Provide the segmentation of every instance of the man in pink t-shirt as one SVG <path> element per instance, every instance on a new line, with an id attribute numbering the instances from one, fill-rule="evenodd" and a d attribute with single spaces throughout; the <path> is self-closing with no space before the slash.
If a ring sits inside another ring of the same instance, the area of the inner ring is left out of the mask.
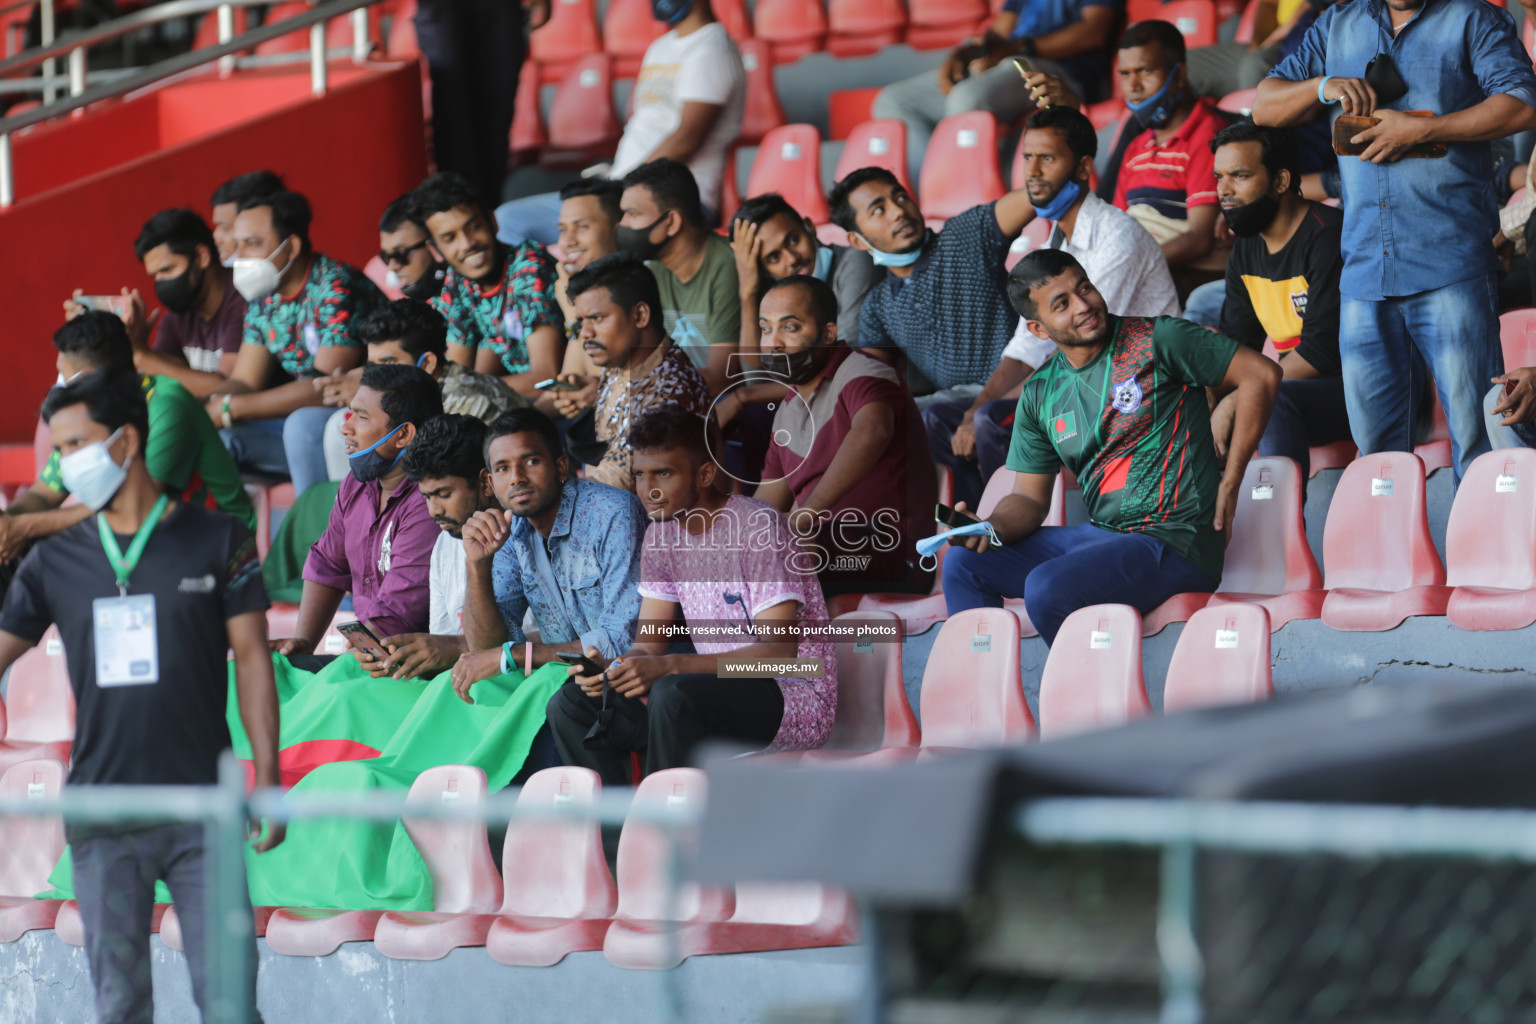
<path id="1" fill-rule="evenodd" d="M 644 752 L 646 773 L 690 764 L 697 747 L 706 740 L 733 742 L 754 748 L 791 749 L 821 746 L 830 732 L 837 705 L 835 649 L 824 635 L 805 636 L 807 627 L 824 627 L 829 617 L 811 557 L 776 509 L 756 499 L 721 494 L 714 486 L 719 469 L 710 457 L 704 419 L 675 406 L 663 406 L 640 417 L 630 434 L 637 493 L 652 520 L 644 544 L 639 589 L 642 599 L 635 646 L 611 663 L 592 647 L 584 653 L 604 668 L 602 676 L 575 676 L 549 701 L 547 715 L 563 763 L 595 769 L 607 784 L 626 784 L 630 752 Z M 669 630 L 686 622 L 696 654 L 669 654 Z M 749 676 L 731 670 L 732 663 L 766 671 L 793 659 L 800 662 L 784 676 Z"/>

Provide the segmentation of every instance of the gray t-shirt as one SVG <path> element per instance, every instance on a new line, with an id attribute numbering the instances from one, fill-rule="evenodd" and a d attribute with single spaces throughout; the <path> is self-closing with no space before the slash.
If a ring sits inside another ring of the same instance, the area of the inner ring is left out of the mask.
<path id="1" fill-rule="evenodd" d="M 838 338 L 856 348 L 859 335 L 859 317 L 865 298 L 869 292 L 885 275 L 884 269 L 876 266 L 867 252 L 847 246 L 829 245 L 833 255 L 829 272 L 830 282 L 839 304 Z"/>

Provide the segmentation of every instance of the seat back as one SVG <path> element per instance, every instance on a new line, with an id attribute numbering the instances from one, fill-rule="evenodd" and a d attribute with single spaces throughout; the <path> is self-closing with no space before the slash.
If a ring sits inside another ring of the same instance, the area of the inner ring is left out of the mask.
<path id="1" fill-rule="evenodd" d="M 820 171 L 820 134 L 814 126 L 805 124 L 791 124 L 772 129 L 763 139 L 748 178 L 745 197 L 750 198 L 770 192 L 778 192 L 797 210 L 814 224 L 825 223 L 830 219 L 830 212 L 821 188 Z"/>
<path id="2" fill-rule="evenodd" d="M 611 917 L 616 907 L 617 888 L 603 854 L 599 823 L 593 820 L 515 816 L 508 825 L 502 861 L 506 882 L 501 914 L 570 919 Z M 598 774 L 586 768 L 560 767 L 541 770 L 526 781 L 517 800 L 519 809 L 591 807 L 602 789 Z"/>
<path id="3" fill-rule="evenodd" d="M 1416 454 L 1401 452 L 1384 452 L 1357 458 L 1340 475 L 1328 512 L 1323 538 L 1326 589 L 1352 588 L 1381 591 L 1400 591 L 1413 587 L 1444 584 L 1446 573 L 1432 541 L 1427 518 L 1424 464 Z"/>
<path id="4" fill-rule="evenodd" d="M 397 287 L 391 286 L 389 282 L 389 267 L 375 254 L 368 260 L 363 269 L 365 275 L 391 300 L 397 300 L 404 297 L 402 291 Z"/>
<path id="5" fill-rule="evenodd" d="M 838 691 L 837 714 L 826 746 L 832 749 L 870 751 L 887 747 L 916 747 L 921 740 L 918 725 L 906 695 L 902 675 L 902 622 L 895 613 L 874 610 L 846 612 L 832 621 L 835 629 L 857 630 L 861 626 L 875 626 L 894 631 L 894 643 L 887 638 L 861 640 L 854 634 L 835 637 Z"/>
<path id="6" fill-rule="evenodd" d="M 1256 89 L 1251 88 L 1230 93 L 1223 97 L 1218 104 L 1219 109 L 1244 117 L 1248 116 L 1251 112 L 1256 95 Z"/>
<path id="7" fill-rule="evenodd" d="M 725 28 L 727 32 L 739 47 L 753 38 L 753 28 L 750 15 L 745 0 L 712 0 L 711 6 L 716 18 Z"/>
<path id="8" fill-rule="evenodd" d="M 478 767 L 467 765 L 445 765 L 423 771 L 410 788 L 402 824 L 424 860 L 433 881 L 434 910 L 452 913 L 494 913 L 503 902 L 503 887 L 488 843 L 486 823 L 482 820 L 429 818 L 411 814 L 412 807 L 454 804 L 465 806 L 484 803 L 487 789 L 486 774 Z"/>
<path id="9" fill-rule="evenodd" d="M 732 921 L 741 924 L 764 924 L 794 927 L 804 927 L 820 923 L 834 915 L 838 918 L 850 917 L 853 911 L 847 891 L 812 882 L 772 883 L 743 883 L 736 885 L 736 905 Z"/>
<path id="10" fill-rule="evenodd" d="M 1306 539 L 1303 511 L 1302 491 L 1304 482 L 1297 464 L 1290 457 L 1254 457 L 1247 467 L 1239 493 L 1219 592 L 1271 595 L 1321 588 L 1321 574 Z"/>
<path id="11" fill-rule="evenodd" d="M 1004 609 L 981 608 L 957 612 L 945 622 L 935 640 L 926 665 L 920 694 L 922 747 L 978 748 L 1011 745 L 1027 741 L 1035 733 L 1034 722 L 1023 694 L 1019 659 L 1020 625 L 1016 615 Z"/>
<path id="12" fill-rule="evenodd" d="M 1179 638 L 1167 672 L 1163 701 L 1164 713 L 1201 707 L 1259 702 L 1273 697 L 1270 618 L 1266 609 L 1256 604 L 1236 603 L 1199 609 L 1189 620 Z"/>
<path id="13" fill-rule="evenodd" d="M 874 119 L 861 122 L 848 135 L 834 172 L 834 180 L 840 181 L 853 171 L 863 167 L 881 167 L 891 172 L 909 193 L 914 193 L 907 171 L 907 131 L 905 123 L 898 119 Z"/>
<path id="14" fill-rule="evenodd" d="M 1141 661 L 1141 618 L 1136 609 L 1126 605 L 1107 604 L 1081 608 L 1067 617 L 1053 641 L 1041 677 L 1039 700 L 1041 738 L 1048 739 L 1113 726 L 1151 713 L 1144 685 Z"/>
<path id="15" fill-rule="evenodd" d="M 1536 449 L 1513 448 L 1491 451 L 1473 461 L 1456 492 L 1447 527 L 1446 544 L 1446 583 L 1452 587 L 1475 586 L 1519 590 L 1536 589 Z"/>
<path id="16" fill-rule="evenodd" d="M 708 793 L 704 772 L 690 768 L 661 770 L 646 777 L 637 788 L 629 816 L 624 823 L 617 854 L 618 917 L 639 920 L 707 921 L 728 919 L 734 908 L 734 893 L 730 887 L 707 887 L 692 883 L 679 884 L 669 900 L 674 874 L 674 848 L 667 828 L 657 823 L 640 820 L 636 812 L 680 811 L 701 806 Z M 678 856 L 688 856 L 697 842 L 697 828 L 687 827 L 677 832 Z"/>
<path id="17" fill-rule="evenodd" d="M 936 126 L 922 164 L 919 185 L 923 215 L 930 220 L 946 220 L 974 206 L 994 201 L 1006 192 L 998 166 L 997 123 L 993 113 L 977 110 L 947 117 Z"/>
<path id="18" fill-rule="evenodd" d="M 959 24 L 975 24 L 988 17 L 990 12 L 985 0 L 908 0 L 908 18 L 910 25 L 918 27 L 946 27 Z"/>
<path id="19" fill-rule="evenodd" d="M 602 36 L 604 51 L 616 59 L 624 69 L 619 72 L 620 77 L 627 77 L 625 72 L 631 64 L 637 72 L 645 51 L 652 42 L 668 31 L 668 26 L 653 17 L 650 0 L 611 0 L 603 17 Z"/>
<path id="20" fill-rule="evenodd" d="M 1013 491 L 1017 474 L 1003 466 L 996 471 L 988 481 L 975 510 L 978 517 L 987 518 L 995 511 L 998 502 Z M 1065 508 L 1065 488 L 1062 474 L 1058 473 L 1054 482 L 1047 516 L 1042 525 L 1051 526 L 1066 525 Z"/>
<path id="21" fill-rule="evenodd" d="M 513 122 L 509 135 L 509 148 L 515 159 L 526 160 L 547 144 L 548 140 L 540 105 L 540 75 L 538 65 L 531 61 L 525 61 L 520 72 L 518 89 L 515 101 Z"/>
<path id="22" fill-rule="evenodd" d="M 417 7 L 416 0 L 406 0 L 397 6 L 390 16 L 390 22 L 385 41 L 385 54 L 391 60 L 408 59 L 420 56 L 420 50 L 414 20 Z"/>
<path id="23" fill-rule="evenodd" d="M 211 11 L 199 18 L 191 49 L 196 50 L 218 45 L 218 11 Z M 233 7 L 232 33 L 237 36 L 247 31 L 248 21 L 248 10 L 243 7 Z"/>
<path id="24" fill-rule="evenodd" d="M 781 63 L 792 61 L 807 52 L 820 49 L 827 30 L 826 16 L 820 0 L 757 0 L 753 12 L 754 36 L 773 44 L 774 61 Z"/>
<path id="25" fill-rule="evenodd" d="M 742 62 L 746 75 L 746 89 L 742 123 L 737 142 L 743 144 L 758 144 L 768 133 L 786 123 L 786 118 L 775 90 L 771 46 L 763 40 L 747 39 L 738 44 Z"/>
<path id="26" fill-rule="evenodd" d="M 0 816 L 0 896 L 29 897 L 49 887 L 48 880 L 65 847 L 62 819 L 56 816 Z M 64 784 L 66 769 L 62 762 L 50 759 L 22 761 L 8 769 L 0 778 L 0 795 L 8 798 L 51 799 L 58 796 Z"/>
<path id="27" fill-rule="evenodd" d="M 1157 17 L 1175 25 L 1183 37 L 1188 48 L 1211 45 L 1216 44 L 1218 20 L 1214 0 L 1171 0 L 1162 4 Z"/>
<path id="28" fill-rule="evenodd" d="M 592 53 L 578 60 L 563 79 L 557 90 L 550 108 L 547 125 L 548 145 L 551 150 L 585 150 L 616 144 L 622 130 L 612 101 L 612 61 L 607 54 Z"/>
<path id="29" fill-rule="evenodd" d="M 1233 38 L 1234 42 L 1247 45 L 1254 42 L 1255 27 L 1258 10 L 1263 5 L 1263 0 L 1248 0 L 1244 8 Z"/>
<path id="30" fill-rule="evenodd" d="M 895 34 L 896 39 L 907 24 L 907 10 L 902 0 L 827 0 L 827 18 L 828 30 L 833 34 L 853 36 L 875 36 Z"/>
<path id="31" fill-rule="evenodd" d="M 595 0 L 558 0 L 549 7 L 550 13 L 544 25 L 530 32 L 528 60 L 542 64 L 562 64 L 602 50 L 602 38 L 599 31 Z"/>
<path id="32" fill-rule="evenodd" d="M 1506 371 L 1536 365 L 1536 309 L 1516 309 L 1500 315 L 1500 337 Z"/>
<path id="33" fill-rule="evenodd" d="M 13 665 L 10 673 L 6 699 L 7 718 L 5 738 L 8 743 L 41 743 L 69 741 L 73 739 L 75 723 L 75 701 L 68 675 L 66 657 L 56 627 L 50 627 L 38 645 L 21 656 Z"/>

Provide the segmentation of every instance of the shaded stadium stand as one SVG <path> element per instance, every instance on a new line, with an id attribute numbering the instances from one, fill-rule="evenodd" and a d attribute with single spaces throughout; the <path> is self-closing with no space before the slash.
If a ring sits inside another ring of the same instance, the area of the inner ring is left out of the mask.
<path id="1" fill-rule="evenodd" d="M 1327 594 L 1320 613 L 1323 621 L 1330 629 L 1352 631 L 1393 629 L 1410 615 L 1444 615 L 1451 591 L 1446 585 L 1446 572 L 1431 538 L 1426 508 L 1425 472 L 1422 461 L 1413 453 L 1387 452 L 1362 457 L 1346 468 L 1336 484 L 1325 527 L 1323 548 Z"/>
<path id="2" fill-rule="evenodd" d="M 836 57 L 853 57 L 875 54 L 886 46 L 901 43 L 907 21 L 907 12 L 902 0 L 827 0 L 828 34 L 826 40 L 827 51 Z"/>
<path id="3" fill-rule="evenodd" d="M 50 626 L 43 639 L 14 663 L 10 671 L 5 703 L 0 706 L 0 728 L 4 729 L 4 742 L 0 744 L 0 772 L 22 762 L 46 758 L 69 764 L 75 723 L 75 702 L 68 676 L 62 644 L 55 627 Z"/>
<path id="4" fill-rule="evenodd" d="M 841 180 L 853 171 L 865 167 L 882 167 L 891 172 L 909 193 L 916 194 L 909 178 L 906 163 L 907 132 L 906 123 L 898 119 L 873 119 L 860 122 L 848 135 L 834 171 L 834 180 Z"/>
<path id="5" fill-rule="evenodd" d="M 920 698 L 922 734 L 921 751 L 931 754 L 949 750 L 1015 745 L 1030 740 L 1037 731 L 1023 694 L 1019 659 L 1021 634 L 1017 617 L 1006 609 L 983 608 L 959 612 L 945 622 L 933 644 L 923 676 Z"/>
<path id="6" fill-rule="evenodd" d="M 1286 457 L 1261 457 L 1250 460 L 1240 489 L 1220 587 L 1208 602 L 1211 607 L 1237 602 L 1262 604 L 1269 613 L 1273 630 L 1294 619 L 1318 618 L 1324 598 L 1321 573 L 1307 541 L 1302 511 L 1303 480 L 1296 462 Z"/>
<path id="7" fill-rule="evenodd" d="M 548 115 L 546 147 L 540 155 L 540 162 L 548 168 L 579 168 L 612 156 L 622 133 L 622 126 L 613 104 L 613 63 L 609 56 L 600 53 L 587 55 L 576 62 L 558 87 Z"/>
<path id="8" fill-rule="evenodd" d="M 918 184 L 921 208 L 930 227 L 939 230 L 947 219 L 977 205 L 994 201 L 1007 193 L 998 167 L 997 124 L 995 116 L 988 111 L 972 111 L 945 118 L 936 126 L 925 154 Z"/>
<path id="9" fill-rule="evenodd" d="M 13 943 L 29 930 L 53 928 L 60 909 L 60 901 L 35 898 L 36 894 L 49 888 L 48 878 L 65 848 L 62 818 L 55 816 L 9 816 L 0 819 L 0 921 L 0 942 Z M 0 778 L 0 794 L 8 798 L 56 799 L 64 784 L 66 771 L 64 763 L 53 759 L 33 759 L 12 764 Z"/>
<path id="10" fill-rule="evenodd" d="M 1269 614 L 1260 605 L 1231 604 L 1202 609 L 1192 616 L 1181 633 L 1167 671 L 1163 702 L 1164 713 L 1205 707 L 1258 702 L 1272 698 L 1273 691 Z"/>
<path id="11" fill-rule="evenodd" d="M 747 182 L 746 199 L 770 192 L 778 192 L 799 212 L 815 224 L 826 223 L 831 217 L 821 185 L 819 132 L 812 125 L 792 124 L 775 128 L 764 137 Z"/>
<path id="12" fill-rule="evenodd" d="M 820 0 L 757 0 L 753 14 L 755 36 L 771 44 L 771 51 L 774 63 L 790 63 L 823 47 L 827 30 L 827 19 Z"/>
<path id="13" fill-rule="evenodd" d="M 979 31 L 992 17 L 985 0 L 908 0 L 908 26 L 906 42 L 915 49 L 927 50 L 953 47 L 975 32 Z"/>
<path id="14" fill-rule="evenodd" d="M 746 94 L 741 128 L 738 138 L 740 144 L 758 143 L 768 132 L 785 124 L 787 120 L 774 88 L 773 65 L 770 46 L 762 40 L 748 39 L 739 44 L 743 67 L 746 73 Z"/>
<path id="15" fill-rule="evenodd" d="M 1491 451 L 1474 460 L 1458 488 L 1450 514 L 1446 538 L 1446 583 L 1453 588 L 1445 614 L 1456 627 L 1471 630 L 1519 629 L 1536 622 L 1536 449 L 1514 448 Z"/>
<path id="16" fill-rule="evenodd" d="M 653 18 L 649 0 L 611 0 L 603 20 L 602 31 L 604 49 L 614 60 L 613 75 L 617 78 L 633 78 L 638 74 L 647 46 L 667 31 L 667 26 Z"/>
<path id="17" fill-rule="evenodd" d="M 1113 726 L 1152 713 L 1144 685 L 1141 662 L 1141 622 L 1137 610 L 1127 605 L 1107 604 L 1081 608 L 1066 618 L 1052 645 L 1041 675 L 1039 702 L 1041 738 L 1046 740 Z"/>
<path id="18" fill-rule="evenodd" d="M 556 84 L 562 81 L 578 61 L 590 54 L 601 52 L 602 44 L 595 0 L 559 0 L 551 5 L 549 18 L 543 26 L 530 32 L 528 59 L 538 65 L 539 79 L 543 84 Z"/>

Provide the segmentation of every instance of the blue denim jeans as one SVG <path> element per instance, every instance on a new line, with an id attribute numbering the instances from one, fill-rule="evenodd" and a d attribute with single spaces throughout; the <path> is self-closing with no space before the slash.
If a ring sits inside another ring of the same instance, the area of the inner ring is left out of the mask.
<path id="1" fill-rule="evenodd" d="M 1493 410 L 1503 396 L 1504 385 L 1493 385 L 1485 398 L 1484 405 L 1486 430 L 1492 450 L 1522 447 L 1536 447 L 1536 420 L 1505 426 L 1502 422 L 1504 414 L 1494 415 Z"/>
<path id="2" fill-rule="evenodd" d="M 1285 456 L 1294 459 L 1301 468 L 1304 483 L 1310 476 L 1310 447 L 1351 439 L 1343 382 L 1337 377 L 1307 379 L 1290 379 L 1282 381 L 1273 410 L 1258 448 L 1258 454 L 1265 456 Z"/>
<path id="3" fill-rule="evenodd" d="M 254 472 L 276 477 L 286 477 L 289 471 L 283 440 L 283 418 L 244 421 L 218 433 L 241 472 Z"/>
<path id="4" fill-rule="evenodd" d="M 292 411 L 283 423 L 282 438 L 286 460 L 296 497 L 312 484 L 330 479 L 326 461 L 323 441 L 326 428 L 338 410 L 329 406 L 311 406 Z"/>
<path id="5" fill-rule="evenodd" d="M 1340 343 L 1345 393 L 1352 435 L 1361 452 L 1413 451 L 1416 399 L 1421 389 L 1421 368 L 1414 355 L 1415 348 L 1427 364 L 1446 415 L 1452 442 L 1454 475 L 1458 483 L 1473 460 L 1489 450 L 1482 403 L 1491 378 L 1504 370 L 1497 309 L 1497 282 L 1491 273 L 1409 296 L 1370 301 L 1341 297 Z"/>
<path id="6" fill-rule="evenodd" d="M 559 241 L 558 222 L 561 200 L 558 192 L 547 192 L 524 197 L 504 203 L 496 209 L 497 237 L 503 243 L 514 246 L 531 239 L 545 245 L 552 245 Z"/>
<path id="7" fill-rule="evenodd" d="M 1224 278 L 1198 286 L 1191 291 L 1185 304 L 1183 318 L 1201 326 L 1219 328 L 1226 292 L 1226 284 Z"/>

